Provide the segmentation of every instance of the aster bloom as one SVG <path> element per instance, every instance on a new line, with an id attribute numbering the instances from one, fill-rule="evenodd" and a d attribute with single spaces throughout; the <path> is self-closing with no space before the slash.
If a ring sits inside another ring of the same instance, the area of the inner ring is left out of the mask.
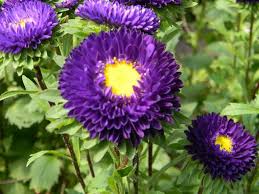
<path id="1" fill-rule="evenodd" d="M 78 4 L 78 0 L 65 0 L 61 2 L 56 4 L 56 7 L 61 8 L 68 8 L 69 9 L 77 5 Z"/>
<path id="2" fill-rule="evenodd" d="M 9 7 L 13 7 L 14 5 L 27 1 L 31 1 L 29 0 L 5 0 L 2 6 L 2 9 Z"/>
<path id="3" fill-rule="evenodd" d="M 116 1 L 120 3 L 129 4 L 137 4 L 152 5 L 160 7 L 163 6 L 171 4 L 180 4 L 181 2 L 181 0 L 114 0 L 112 1 Z"/>
<path id="4" fill-rule="evenodd" d="M 57 17 L 55 12 L 50 5 L 39 1 L 27 1 L 18 4 L 13 7 L 9 7 L 5 9 L 0 14 L 0 51 L 7 53 L 11 53 L 15 54 L 20 52 L 26 48 L 36 48 L 42 41 L 50 38 L 52 34 L 53 29 L 58 23 Z"/>
<path id="5" fill-rule="evenodd" d="M 160 121 L 172 122 L 172 111 L 178 111 L 180 106 L 179 99 L 176 95 L 182 86 L 182 82 L 179 78 L 181 72 L 178 72 L 179 66 L 171 53 L 165 51 L 165 45 L 157 41 L 151 36 L 137 30 L 131 30 L 123 28 L 109 32 L 102 32 L 98 35 L 91 35 L 77 48 L 73 50 L 70 56 L 67 60 L 61 72 L 59 82 L 59 87 L 61 94 L 67 101 L 65 108 L 70 110 L 69 115 L 82 123 L 84 127 L 88 129 L 91 138 L 99 137 L 100 140 L 107 140 L 119 144 L 124 140 L 130 142 L 135 146 L 139 144 L 141 139 L 148 135 L 154 135 L 163 131 Z"/>
<path id="6" fill-rule="evenodd" d="M 226 116 L 223 117 L 215 113 L 211 113 L 199 117 L 195 120 L 193 120 L 192 124 L 186 132 L 187 138 L 191 143 L 186 147 L 188 151 L 192 156 L 194 160 L 199 160 L 204 166 L 205 172 L 211 174 L 213 178 L 223 178 L 228 181 L 235 181 L 241 179 L 241 176 L 245 174 L 255 165 L 256 151 L 256 141 L 254 137 L 250 135 L 240 123 L 235 123 L 232 119 L 228 120 Z"/>
<path id="7" fill-rule="evenodd" d="M 107 0 L 86 0 L 83 5 L 80 5 L 76 11 L 77 15 L 85 19 L 90 19 L 102 24 L 108 24 L 114 26 L 125 26 L 129 28 L 136 29 L 151 33 L 155 32 L 159 27 L 159 20 L 155 13 L 150 9 L 144 8 L 139 5 L 133 6 L 128 6 L 121 4 L 117 2 L 110 2 Z"/>

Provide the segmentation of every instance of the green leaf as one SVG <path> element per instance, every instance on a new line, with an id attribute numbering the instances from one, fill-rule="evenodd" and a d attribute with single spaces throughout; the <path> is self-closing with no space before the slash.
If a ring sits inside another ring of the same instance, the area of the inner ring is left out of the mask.
<path id="1" fill-rule="evenodd" d="M 0 101 L 4 100 L 5 99 L 19 95 L 32 94 L 34 94 L 38 92 L 39 91 L 35 91 L 21 90 L 17 90 L 13 91 L 9 91 L 5 92 L 0 95 Z"/>
<path id="2" fill-rule="evenodd" d="M 153 184 L 158 182 L 159 178 L 165 171 L 171 167 L 172 167 L 183 160 L 186 156 L 185 154 L 182 154 L 172 160 L 166 165 L 155 174 L 153 175 L 149 181 L 149 185 L 153 185 Z"/>
<path id="3" fill-rule="evenodd" d="M 29 168 L 26 168 L 26 160 L 24 159 L 19 159 L 21 160 L 17 160 L 9 164 L 10 173 L 10 177 L 11 177 L 18 180 L 24 180 L 24 181 L 30 178 L 29 175 Z"/>
<path id="4" fill-rule="evenodd" d="M 56 130 L 61 128 L 62 127 L 69 125 L 74 122 L 74 119 L 69 119 L 71 118 L 64 119 L 63 118 L 56 120 L 52 121 L 49 125 L 47 125 L 46 129 L 50 132 L 54 132 Z"/>
<path id="5" fill-rule="evenodd" d="M 32 164 L 30 171 L 31 180 L 30 184 L 30 188 L 34 189 L 38 192 L 40 192 L 44 190 L 50 190 L 53 185 L 58 181 L 58 178 L 60 173 L 60 169 L 62 164 L 60 160 L 55 157 L 51 156 L 42 156 Z"/>
<path id="6" fill-rule="evenodd" d="M 30 155 L 30 157 L 26 165 L 27 167 L 33 162 L 42 156 L 48 153 L 50 151 L 48 150 L 43 150 L 45 151 L 41 151 Z"/>
<path id="7" fill-rule="evenodd" d="M 51 154 L 55 156 L 64 158 L 70 160 L 72 159 L 66 155 L 66 151 L 64 150 L 65 151 L 61 150 L 43 150 L 36 153 L 32 154 L 31 153 L 29 160 L 27 162 L 26 167 L 27 167 L 36 160 L 46 154 Z"/>
<path id="8" fill-rule="evenodd" d="M 128 166 L 122 169 L 117 170 L 118 174 L 122 177 L 128 176 L 133 170 L 134 169 L 133 166 Z"/>
<path id="9" fill-rule="evenodd" d="M 64 110 L 64 106 L 63 108 L 64 104 L 60 104 L 53 106 L 47 111 L 46 115 L 46 119 L 58 119 L 62 117 L 67 114 L 68 111 L 65 108 Z"/>
<path id="10" fill-rule="evenodd" d="M 98 140 L 96 138 L 94 139 L 90 139 L 84 140 L 82 147 L 81 145 L 81 150 L 86 150 L 91 148 L 98 144 Z"/>
<path id="11" fill-rule="evenodd" d="M 83 193 L 76 191 L 72 189 L 65 189 L 66 194 L 83 194 Z"/>
<path id="12" fill-rule="evenodd" d="M 41 91 L 39 94 L 39 98 L 43 100 L 45 100 L 49 102 L 53 102 L 55 103 L 60 102 L 64 102 L 63 98 L 60 95 L 59 91 L 56 89 L 48 89 Z"/>
<path id="13" fill-rule="evenodd" d="M 28 97 L 22 97 L 12 103 L 11 106 L 9 106 L 6 112 L 5 116 L 11 124 L 15 124 L 18 128 L 27 128 L 31 126 L 36 123 L 40 123 L 44 118 L 44 113 L 43 115 L 42 111 L 34 101 Z"/>
<path id="14" fill-rule="evenodd" d="M 80 166 L 81 155 L 80 152 L 80 145 L 79 138 L 74 136 L 72 136 L 72 142 L 73 148 L 75 152 L 76 158 Z"/>
<path id="15" fill-rule="evenodd" d="M 75 121 L 74 122 L 68 125 L 64 126 L 63 126 L 59 129 L 58 129 L 55 131 L 59 134 L 66 134 L 71 135 L 71 136 L 75 134 L 82 128 L 81 124 L 80 124 Z"/>
<path id="16" fill-rule="evenodd" d="M 98 144 L 98 146 L 95 146 L 97 147 L 93 150 L 94 152 L 95 153 L 93 159 L 95 163 L 96 161 L 96 163 L 100 161 L 104 156 L 107 152 L 109 147 L 107 142 L 100 142 L 102 143 Z"/>
<path id="17" fill-rule="evenodd" d="M 221 114 L 225 115 L 229 115 L 233 116 L 238 115 L 255 114 L 259 114 L 259 106 L 250 104 L 234 103 L 230 103 L 230 105 L 229 105 L 222 110 Z"/>
<path id="18" fill-rule="evenodd" d="M 27 91 L 37 91 L 38 89 L 38 88 L 35 84 L 35 83 L 25 76 L 23 74 L 22 79 L 23 83 Z"/>
<path id="19" fill-rule="evenodd" d="M 4 194 L 33 194 L 33 192 L 31 191 L 21 183 L 13 183 L 15 184 L 0 185 L 1 190 L 3 190 Z"/>

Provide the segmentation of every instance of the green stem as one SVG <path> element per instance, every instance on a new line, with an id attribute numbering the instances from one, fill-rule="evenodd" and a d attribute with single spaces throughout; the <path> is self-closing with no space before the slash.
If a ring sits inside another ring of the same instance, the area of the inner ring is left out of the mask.
<path id="1" fill-rule="evenodd" d="M 250 28 L 249 35 L 248 46 L 247 63 L 245 74 L 245 81 L 247 89 L 248 100 L 250 100 L 251 96 L 248 94 L 250 94 L 249 87 L 250 83 L 249 82 L 249 74 L 251 62 L 252 51 L 253 45 L 252 46 L 253 42 L 253 37 L 254 23 L 255 19 L 254 14 L 254 7 L 255 6 L 251 5 L 250 22 Z"/>
<path id="2" fill-rule="evenodd" d="M 148 176 L 149 176 L 151 177 L 153 173 L 152 165 L 153 163 L 153 144 L 149 138 L 148 145 Z"/>
<path id="3" fill-rule="evenodd" d="M 70 142 L 69 139 L 69 135 L 67 134 L 63 134 L 62 136 L 65 144 L 68 150 L 69 150 L 73 165 L 75 169 L 78 180 L 82 187 L 85 194 L 86 194 L 85 190 L 85 186 L 86 187 L 83 179 L 82 174 L 80 170 L 78 162 L 76 158 L 75 152 L 74 151 L 73 146 Z M 44 81 L 41 70 L 39 66 L 36 66 L 34 67 L 37 80 L 39 85 L 42 91 L 47 89 L 47 87 Z M 55 104 L 49 101 L 49 105 L 52 106 Z"/>
<path id="4" fill-rule="evenodd" d="M 138 184 L 139 176 L 138 178 L 139 172 L 139 156 L 138 149 L 133 159 L 133 166 L 136 166 L 135 175 L 133 182 L 134 188 L 134 194 L 138 194 L 139 188 L 138 189 L 139 183 Z"/>
<path id="5" fill-rule="evenodd" d="M 238 13 L 237 15 L 236 22 L 237 26 L 236 27 L 236 32 L 238 33 L 240 31 L 241 25 L 241 13 Z M 236 68 L 237 64 L 237 54 L 234 55 L 233 64 L 233 68 Z M 237 49 L 239 48 L 235 48 L 235 50 Z"/>
<path id="6" fill-rule="evenodd" d="M 95 176 L 95 173 L 93 167 L 92 160 L 91 159 L 89 150 L 87 150 L 86 153 L 87 160 L 91 175 L 94 179 Z"/>

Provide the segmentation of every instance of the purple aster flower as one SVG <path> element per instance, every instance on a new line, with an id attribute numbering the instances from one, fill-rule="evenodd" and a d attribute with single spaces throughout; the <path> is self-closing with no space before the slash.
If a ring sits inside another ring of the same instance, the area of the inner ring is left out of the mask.
<path id="1" fill-rule="evenodd" d="M 119 27 L 120 26 L 125 26 L 129 28 L 138 29 L 147 32 L 152 33 L 156 31 L 159 27 L 159 20 L 155 13 L 150 9 L 144 8 L 138 5 L 134 6 L 128 6 L 121 4 L 117 2 L 110 2 L 107 0 L 86 0 L 83 5 L 80 5 L 76 11 L 76 14 L 81 17 L 86 19 L 90 19 L 95 21 L 99 23 L 106 23 L 110 25 Z"/>
<path id="2" fill-rule="evenodd" d="M 235 123 L 232 119 L 228 120 L 226 116 L 223 117 L 215 113 L 211 113 L 199 117 L 192 122 L 192 126 L 189 126 L 189 130 L 186 132 L 187 138 L 191 144 L 187 146 L 187 150 L 192 156 L 194 160 L 199 160 L 204 166 L 205 172 L 211 174 L 213 178 L 223 178 L 229 181 L 235 181 L 241 179 L 241 176 L 245 174 L 255 165 L 256 151 L 256 141 L 254 137 L 250 135 L 240 123 Z"/>
<path id="3" fill-rule="evenodd" d="M 78 0 L 65 0 L 61 2 L 56 4 L 56 7 L 61 8 L 69 8 L 69 9 L 77 5 L 78 4 Z"/>
<path id="4" fill-rule="evenodd" d="M 24 49 L 30 47 L 35 49 L 42 41 L 50 38 L 52 34 L 53 29 L 58 23 L 57 17 L 55 12 L 50 5 L 39 1 L 28 1 L 17 4 L 15 7 L 9 7 L 3 10 L 0 14 L 0 51 L 7 53 L 11 53 L 15 54 L 20 52 Z"/>
<path id="5" fill-rule="evenodd" d="M 123 140 L 131 142 L 134 146 L 138 145 L 144 136 L 156 134 L 162 132 L 161 121 L 172 122 L 172 111 L 178 111 L 180 106 L 179 99 L 177 94 L 182 86 L 180 78 L 179 66 L 171 53 L 165 51 L 165 45 L 157 41 L 151 36 L 137 30 L 123 28 L 109 32 L 102 32 L 98 35 L 91 35 L 77 48 L 73 50 L 70 56 L 67 60 L 60 74 L 59 87 L 61 94 L 67 101 L 65 108 L 70 110 L 69 116 L 75 118 L 80 122 L 88 129 L 91 138 L 98 137 L 101 141 L 106 140 L 120 144 Z"/>
<path id="6" fill-rule="evenodd" d="M 13 6 L 26 1 L 32 1 L 30 0 L 5 0 L 1 8 L 4 9 L 9 7 L 13 7 Z"/>
<path id="7" fill-rule="evenodd" d="M 171 4 L 180 4 L 181 2 L 181 0 L 114 0 L 112 1 L 116 1 L 120 3 L 127 4 L 136 4 L 151 5 L 157 6 L 159 7 Z"/>

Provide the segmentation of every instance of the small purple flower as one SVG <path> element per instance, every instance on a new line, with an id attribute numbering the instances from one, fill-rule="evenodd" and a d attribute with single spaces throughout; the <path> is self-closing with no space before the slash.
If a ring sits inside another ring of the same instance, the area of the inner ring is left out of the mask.
<path id="1" fill-rule="evenodd" d="M 13 7 L 8 7 L 3 10 L 0 14 L 0 51 L 7 53 L 11 53 L 15 54 L 20 52 L 24 49 L 29 48 L 36 48 L 44 40 L 51 38 L 53 29 L 58 23 L 57 17 L 55 12 L 53 8 L 49 5 L 40 1 L 26 1 L 18 4 Z"/>
<path id="2" fill-rule="evenodd" d="M 80 5 L 76 11 L 76 14 L 81 17 L 86 19 L 90 19 L 102 24 L 106 23 L 110 25 L 118 27 L 121 26 L 125 26 L 129 28 L 136 29 L 151 33 L 155 32 L 159 27 L 159 20 L 155 13 L 150 9 L 144 8 L 138 5 L 134 6 L 128 6 L 121 4 L 117 2 L 110 2 L 107 0 L 86 0 L 83 5 Z"/>
<path id="3" fill-rule="evenodd" d="M 32 0 L 5 0 L 1 8 L 2 9 L 8 8 L 9 7 L 13 7 L 13 6 L 23 2 L 30 1 Z"/>
<path id="4" fill-rule="evenodd" d="M 161 121 L 172 122 L 172 111 L 178 111 L 180 106 L 179 99 L 177 94 L 182 86 L 180 78 L 179 66 L 176 62 L 172 54 L 165 50 L 165 45 L 159 42 L 152 36 L 133 29 L 122 28 L 111 32 L 102 32 L 98 35 L 93 34 L 83 41 L 80 46 L 72 51 L 65 64 L 61 72 L 59 82 L 59 89 L 62 95 L 67 101 L 65 108 L 70 110 L 69 116 L 75 118 L 89 131 L 91 138 L 98 137 L 101 141 L 106 140 L 119 144 L 124 141 L 129 141 L 136 147 L 145 136 L 158 134 L 163 132 L 162 128 Z"/>
<path id="5" fill-rule="evenodd" d="M 61 8 L 68 8 L 69 9 L 77 5 L 78 4 L 78 0 L 64 0 L 61 2 L 56 4 L 56 7 Z"/>
<path id="6" fill-rule="evenodd" d="M 165 6 L 171 4 L 181 4 L 181 0 L 113 0 L 111 1 L 116 1 L 120 3 L 129 4 L 137 4 L 146 5 L 150 5 L 159 6 L 157 7 Z"/>
<path id="7" fill-rule="evenodd" d="M 190 143 L 186 148 L 191 155 L 194 160 L 198 160 L 203 163 L 204 167 L 206 173 L 210 173 L 213 178 L 223 178 L 228 181 L 235 181 L 241 179 L 242 176 L 252 169 L 251 168 L 255 166 L 256 150 L 256 141 L 254 137 L 250 135 L 240 123 L 235 123 L 232 119 L 228 120 L 226 116 L 223 117 L 215 113 L 211 113 L 209 114 L 203 115 L 192 121 L 192 126 L 189 126 L 189 130 L 185 132 Z"/>

